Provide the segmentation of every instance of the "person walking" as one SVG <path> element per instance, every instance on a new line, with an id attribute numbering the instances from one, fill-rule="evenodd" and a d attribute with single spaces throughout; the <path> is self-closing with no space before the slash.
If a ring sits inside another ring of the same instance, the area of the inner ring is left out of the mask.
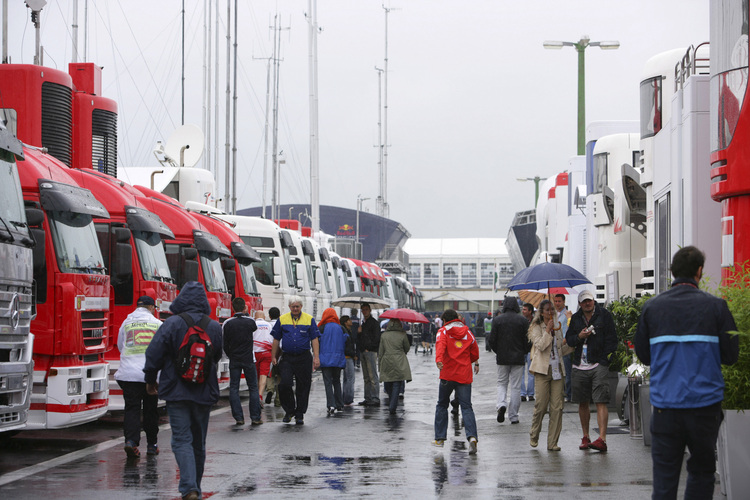
<path id="1" fill-rule="evenodd" d="M 123 428 L 125 440 L 124 450 L 129 458 L 140 458 L 139 448 L 142 427 L 146 434 L 148 455 L 156 455 L 160 452 L 157 445 L 158 425 L 158 397 L 147 393 L 143 369 L 146 361 L 145 353 L 154 335 L 163 322 L 155 317 L 156 307 L 154 299 L 149 296 L 141 296 L 136 303 L 136 309 L 127 316 L 119 330 L 117 343 L 120 354 L 120 364 L 114 376 L 123 392 L 124 408 Z M 141 414 L 143 421 L 141 425 Z"/>
<path id="2" fill-rule="evenodd" d="M 540 304 L 537 312 L 530 326 L 528 334 L 529 340 L 532 344 L 530 371 L 534 378 L 537 397 L 535 403 L 530 434 L 530 443 L 531 447 L 537 447 L 543 419 L 549 406 L 549 422 L 547 440 L 547 450 L 552 451 L 561 451 L 558 442 L 562 425 L 565 368 L 561 358 L 569 351 L 573 351 L 565 343 L 561 327 L 551 302 L 544 299 Z"/>
<path id="3" fill-rule="evenodd" d="M 358 403 L 362 406 L 380 406 L 379 390 L 378 367 L 378 355 L 381 333 L 380 325 L 376 319 L 371 316 L 371 306 L 367 303 L 362 303 L 361 310 L 364 320 L 358 329 L 357 345 L 360 350 L 361 363 L 364 385 L 364 400 Z"/>
<path id="4" fill-rule="evenodd" d="M 519 424 L 518 412 L 520 405 L 520 396 L 521 382 L 526 355 L 530 349 L 530 344 L 527 336 L 529 325 L 528 320 L 521 315 L 517 298 L 508 296 L 504 298 L 502 313 L 493 320 L 489 342 L 492 350 L 496 353 L 496 358 L 498 378 L 497 387 L 497 422 L 502 423 L 505 419 L 506 409 L 511 424 Z"/>
<path id="5" fill-rule="evenodd" d="M 521 394 L 521 401 L 535 401 L 535 379 L 534 375 L 530 370 L 531 355 L 529 351 L 524 358 L 524 368 L 522 377 Z M 521 314 L 531 323 L 534 317 L 534 305 L 530 303 L 525 303 L 521 309 Z"/>
<path id="6" fill-rule="evenodd" d="M 273 340 L 271 333 L 272 324 L 265 320 L 265 313 L 262 311 L 256 311 L 254 317 L 257 328 L 253 334 L 253 341 L 254 345 L 253 349 L 256 361 L 255 365 L 258 379 L 258 390 L 262 408 L 265 394 L 265 404 L 269 404 L 273 396 L 273 391 L 266 392 L 266 388 L 271 369 L 271 364 Z"/>
<path id="7" fill-rule="evenodd" d="M 479 373 L 479 349 L 475 338 L 467 326 L 460 321 L 456 310 L 448 309 L 443 314 L 442 319 L 444 323 L 437 335 L 435 347 L 435 358 L 440 380 L 434 421 L 435 445 L 442 447 L 447 438 L 448 416 L 448 409 L 451 394 L 455 392 L 462 412 L 466 437 L 469 443 L 469 454 L 477 454 L 478 437 L 476 421 L 471 402 L 471 394 L 473 375 Z M 474 365 L 472 373 L 472 362 Z"/>
<path id="8" fill-rule="evenodd" d="M 283 423 L 290 423 L 293 416 L 297 425 L 304 425 L 304 415 L 307 410 L 313 371 L 318 369 L 320 365 L 319 350 L 319 341 L 320 333 L 314 318 L 309 314 L 302 312 L 302 298 L 296 295 L 289 297 L 288 302 L 290 312 L 281 316 L 272 329 L 272 335 L 274 339 L 272 351 L 272 363 L 278 366 L 281 379 L 278 388 L 281 404 L 285 412 Z M 313 351 L 312 356 L 310 352 L 311 346 Z"/>
<path id="9" fill-rule="evenodd" d="M 685 489 L 685 498 L 713 498 L 715 486 L 715 448 L 719 427 L 723 419 L 721 404 L 724 397 L 724 381 L 721 369 L 722 364 L 730 365 L 737 362 L 739 353 L 739 337 L 731 334 L 737 327 L 725 300 L 700 290 L 699 283 L 702 277 L 705 256 L 702 251 L 692 245 L 680 249 L 673 256 L 671 271 L 674 277 L 671 288 L 646 302 L 641 312 L 635 337 L 636 353 L 641 362 L 650 366 L 650 396 L 653 409 L 651 420 L 651 449 L 653 468 L 653 499 L 676 499 L 685 448 L 690 451 L 687 463 L 688 478 Z"/>
<path id="10" fill-rule="evenodd" d="M 222 335 L 219 323 L 209 318 L 210 307 L 203 284 L 192 281 L 186 283 L 170 306 L 173 315 L 164 322 L 157 331 L 147 349 L 144 371 L 148 393 L 165 400 L 172 434 L 171 446 L 179 469 L 179 490 L 184 500 L 196 500 L 202 497 L 201 483 L 206 458 L 206 439 L 211 408 L 219 399 L 217 365 L 222 355 Z M 206 361 L 205 381 L 199 384 L 186 381 L 177 372 L 174 360 L 177 356 L 185 335 L 192 324 L 204 326 L 211 342 L 210 355 Z"/>
<path id="11" fill-rule="evenodd" d="M 613 317 L 609 311 L 596 303 L 592 291 L 584 290 L 578 297 L 580 309 L 572 316 L 566 336 L 566 343 L 575 350 L 572 355 L 571 399 L 579 404 L 579 416 L 583 433 L 582 442 L 578 449 L 585 450 L 590 448 L 603 452 L 607 451 L 606 437 L 608 418 L 608 404 L 610 400 L 609 382 L 607 377 L 609 370 L 609 358 L 616 351 L 618 341 Z M 590 405 L 592 401 L 596 404 L 599 438 L 592 443 L 589 437 Z"/>
<path id="12" fill-rule="evenodd" d="M 345 348 L 345 343 L 348 337 L 341 326 L 337 314 L 333 308 L 328 308 L 323 311 L 321 321 L 318 325 L 320 332 L 320 365 L 325 388 L 327 412 L 331 416 L 336 411 L 342 411 L 344 404 L 341 385 L 341 370 L 346 367 Z"/>
<path id="13" fill-rule="evenodd" d="M 343 386 L 342 390 L 343 402 L 345 406 L 353 405 L 354 395 L 355 363 L 357 359 L 357 351 L 356 342 L 352 330 L 352 322 L 351 317 L 347 315 L 343 315 L 340 319 L 340 323 L 344 332 L 347 336 L 344 347 L 345 359 L 345 366 L 343 374 Z"/>
<path id="14" fill-rule="evenodd" d="M 270 403 L 272 399 L 275 407 L 280 407 L 281 404 L 278 392 L 278 384 L 280 381 L 280 377 L 278 367 L 271 362 L 270 374 L 266 382 L 266 388 L 268 392 L 266 395 L 266 403 Z M 278 320 L 281 314 L 278 307 L 271 307 L 268 311 L 269 323 L 272 329 Z"/>
<path id="15" fill-rule="evenodd" d="M 384 384 L 385 391 L 389 396 L 389 411 L 391 415 L 396 413 L 399 397 L 405 384 L 412 380 L 410 366 L 407 356 L 410 350 L 408 338 L 399 319 L 391 319 L 381 337 L 378 353 L 380 375 L 380 379 Z"/>
<path id="16" fill-rule="evenodd" d="M 239 392 L 239 387 L 242 375 L 244 373 L 249 393 L 249 411 L 252 425 L 262 425 L 260 399 L 254 395 L 258 392 L 258 385 L 254 351 L 254 333 L 257 329 L 256 322 L 249 316 L 247 304 L 243 298 L 237 297 L 231 302 L 235 315 L 227 320 L 222 325 L 224 350 L 229 359 L 230 382 L 229 387 L 229 400 L 232 414 L 237 425 L 245 425 Z"/>

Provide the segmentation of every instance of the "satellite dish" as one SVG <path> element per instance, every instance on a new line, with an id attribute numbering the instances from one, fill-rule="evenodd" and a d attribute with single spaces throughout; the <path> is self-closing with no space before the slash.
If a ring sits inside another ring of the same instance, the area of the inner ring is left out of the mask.
<path id="1" fill-rule="evenodd" d="M 176 129 L 168 139 L 164 148 L 164 155 L 177 166 L 192 167 L 197 164 L 203 154 L 204 146 L 204 136 L 202 130 L 196 125 L 187 124 Z"/>

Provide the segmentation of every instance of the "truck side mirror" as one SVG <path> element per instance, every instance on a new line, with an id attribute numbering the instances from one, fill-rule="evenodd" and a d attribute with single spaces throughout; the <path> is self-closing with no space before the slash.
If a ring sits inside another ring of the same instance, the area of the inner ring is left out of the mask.
<path id="1" fill-rule="evenodd" d="M 45 253 L 46 249 L 45 238 L 45 231 L 40 228 L 30 228 L 29 232 L 35 244 L 32 250 L 33 254 L 33 272 L 35 276 L 45 272 L 46 264 Z"/>
<path id="2" fill-rule="evenodd" d="M 120 281 L 129 281 L 132 277 L 132 248 L 130 243 L 131 233 L 128 228 L 117 227 L 112 230 L 114 238 L 113 275 Z"/>
<path id="3" fill-rule="evenodd" d="M 281 272 L 282 266 L 282 260 L 280 256 L 273 256 L 272 261 L 273 283 L 277 288 L 281 286 L 282 280 Z"/>
<path id="4" fill-rule="evenodd" d="M 225 281 L 226 281 L 229 290 L 234 298 L 235 293 L 236 279 L 236 272 L 233 270 L 224 270 Z"/>
<path id="5" fill-rule="evenodd" d="M 190 281 L 198 281 L 199 271 L 199 265 L 197 261 L 198 255 L 197 249 L 190 247 L 183 247 L 181 251 L 183 259 L 182 282 L 178 284 L 181 288 L 186 283 Z"/>
<path id="6" fill-rule="evenodd" d="M 26 208 L 25 211 L 28 226 L 41 226 L 44 220 L 44 214 L 42 210 L 34 208 Z"/>
<path id="7" fill-rule="evenodd" d="M 233 258 L 229 257 L 222 257 L 221 260 L 222 269 L 227 270 L 232 270 L 235 268 L 236 262 Z"/>

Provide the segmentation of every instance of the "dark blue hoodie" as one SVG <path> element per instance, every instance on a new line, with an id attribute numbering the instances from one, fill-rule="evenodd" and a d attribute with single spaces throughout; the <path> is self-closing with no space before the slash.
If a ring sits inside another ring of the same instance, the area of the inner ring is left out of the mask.
<path id="1" fill-rule="evenodd" d="M 174 315 L 166 320 L 156 332 L 146 352 L 146 361 L 144 370 L 146 383 L 156 383 L 157 373 L 161 370 L 159 377 L 159 398 L 166 401 L 191 401 L 199 404 L 212 405 L 219 400 L 219 391 L 216 364 L 222 357 L 222 342 L 221 327 L 218 322 L 211 320 L 207 332 L 213 344 L 213 359 L 206 382 L 202 384 L 193 384 L 184 381 L 175 373 L 174 360 L 188 327 L 179 314 L 188 312 L 197 325 L 203 314 L 209 315 L 210 308 L 204 287 L 198 282 L 193 281 L 185 284 L 177 297 L 171 305 L 170 310 Z"/>

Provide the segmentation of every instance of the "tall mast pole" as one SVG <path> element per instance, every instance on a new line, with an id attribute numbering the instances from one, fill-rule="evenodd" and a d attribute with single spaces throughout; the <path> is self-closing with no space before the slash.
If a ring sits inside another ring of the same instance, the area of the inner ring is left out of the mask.
<path id="1" fill-rule="evenodd" d="M 230 85 L 231 73 L 231 68 L 230 64 L 231 58 L 231 27 L 230 23 L 231 17 L 231 1 L 227 0 L 226 48 L 226 83 L 225 98 L 226 96 L 225 111 L 226 116 L 225 125 L 225 180 L 224 203 L 224 211 L 231 214 L 230 184 L 231 172 L 230 155 L 231 107 L 231 89 Z"/>
<path id="2" fill-rule="evenodd" d="M 185 121 L 185 0 L 182 0 L 182 9 L 181 13 L 182 23 L 181 29 L 182 33 L 181 60 L 181 125 L 184 125 Z"/>
<path id="3" fill-rule="evenodd" d="M 215 56 L 214 87 L 215 91 L 214 114 L 214 172 L 214 178 L 218 185 L 219 175 L 219 110 L 219 93 L 220 79 L 219 72 L 220 66 L 219 62 L 220 52 L 220 47 L 219 43 L 220 39 L 219 28 L 220 28 L 219 5 L 219 0 L 216 0 L 215 9 L 215 29 L 214 33 L 215 39 Z M 216 191 L 218 192 L 218 186 L 215 186 Z"/>
<path id="4" fill-rule="evenodd" d="M 319 174 L 319 147 L 318 124 L 317 67 L 317 36 L 318 32 L 317 17 L 317 0 L 308 0 L 308 8 L 310 12 L 309 21 L 309 73 L 310 139 L 310 178 L 312 222 L 312 230 L 316 235 L 320 229 Z"/>
<path id="5" fill-rule="evenodd" d="M 376 67 L 375 68 L 378 74 L 378 146 L 378 162 L 379 184 L 379 195 L 376 201 L 376 211 L 378 215 L 382 216 L 384 211 L 383 202 L 384 189 L 383 166 L 383 152 L 382 129 L 382 79 L 383 69 Z"/>
<path id="6" fill-rule="evenodd" d="M 278 60 L 277 28 L 278 22 L 278 13 L 274 16 L 273 37 L 274 42 L 273 49 L 273 85 L 274 93 L 273 112 L 272 117 L 273 121 L 272 146 L 272 188 L 271 211 L 271 219 L 274 220 L 278 219 L 277 214 L 277 195 L 278 173 L 278 160 L 277 153 L 278 149 L 277 136 L 277 110 L 278 102 L 277 89 L 278 87 L 277 82 L 278 74 L 277 70 Z"/>
<path id="7" fill-rule="evenodd" d="M 265 108 L 264 143 L 264 157 L 263 176 L 262 199 L 262 217 L 266 219 L 267 191 L 267 180 L 268 158 L 268 147 L 269 125 L 270 93 L 271 87 L 270 83 L 271 67 L 271 62 L 272 58 L 268 58 L 267 61 L 266 101 Z M 275 43 L 275 36 L 274 38 L 274 45 Z"/>
<path id="8" fill-rule="evenodd" d="M 388 130 L 387 126 L 388 116 L 388 15 L 391 10 L 383 5 L 385 16 L 385 46 L 384 69 L 384 100 L 383 111 L 384 115 L 383 124 L 383 150 L 382 185 L 383 207 L 381 216 L 385 217 L 389 217 L 389 208 L 387 196 L 387 171 L 388 149 Z"/>
<path id="9" fill-rule="evenodd" d="M 77 63 L 79 59 L 78 54 L 78 0 L 74 0 L 73 5 L 73 10 L 72 41 L 72 62 Z"/>
<path id="10" fill-rule="evenodd" d="M 233 87 L 233 125 L 232 168 L 232 214 L 236 214 L 237 192 L 236 188 L 237 168 L 237 99 L 237 57 L 238 53 L 237 49 L 238 29 L 238 0 L 235 0 L 234 5 L 235 10 L 234 27 L 234 36 Z"/>

